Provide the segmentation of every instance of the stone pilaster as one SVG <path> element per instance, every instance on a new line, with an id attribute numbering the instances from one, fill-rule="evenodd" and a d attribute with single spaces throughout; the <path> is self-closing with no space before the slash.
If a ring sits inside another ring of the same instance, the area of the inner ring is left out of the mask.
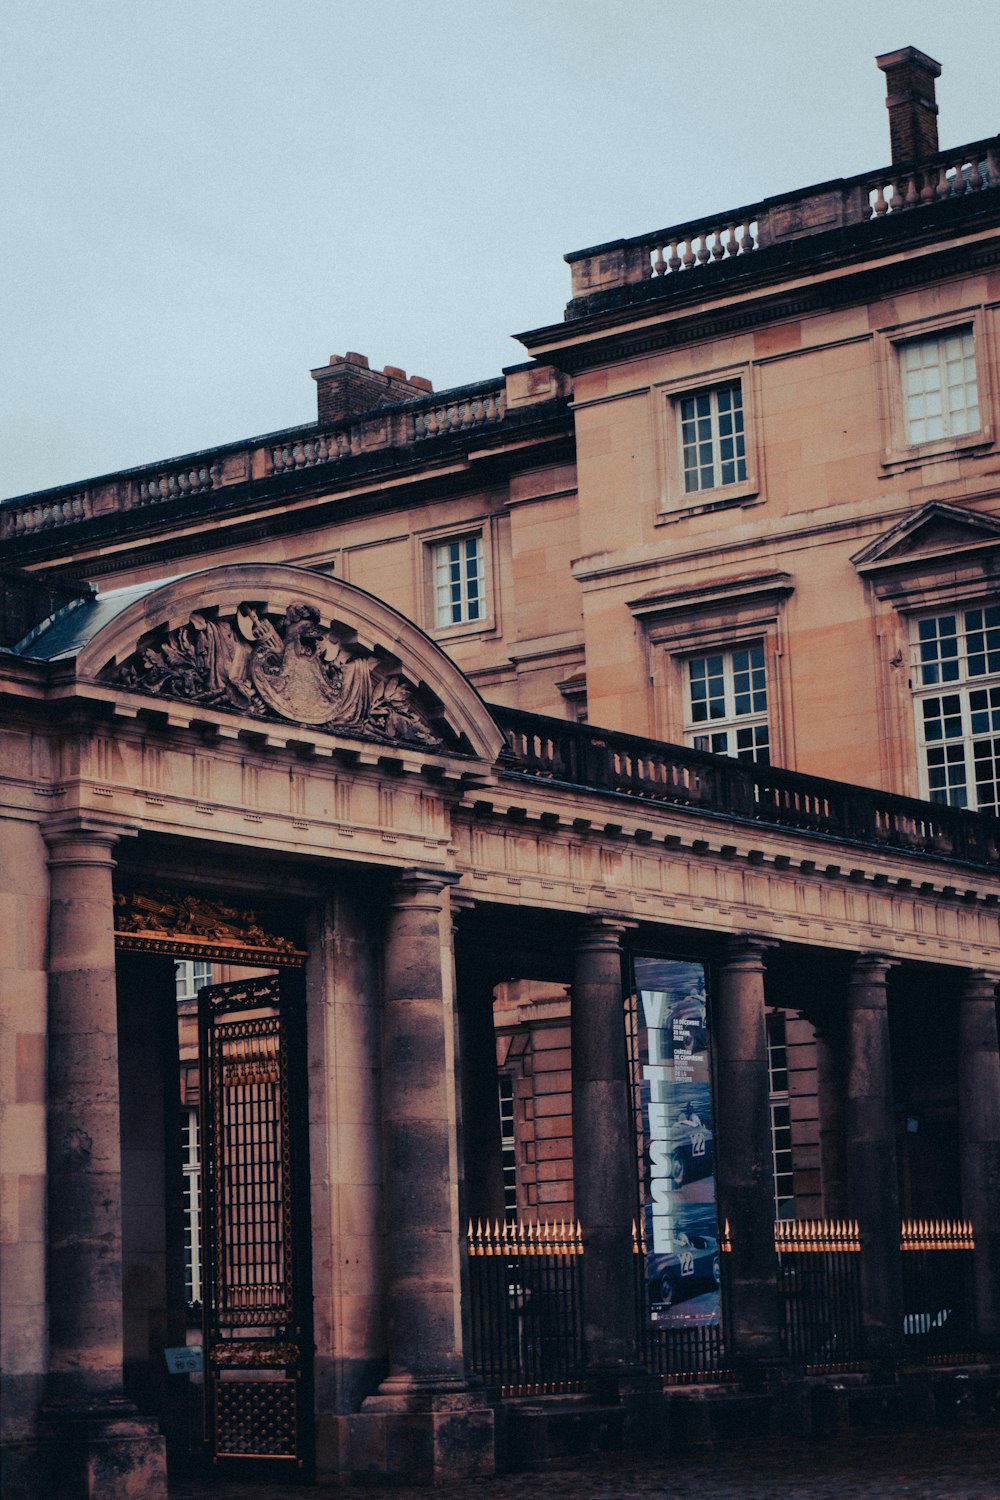
<path id="1" fill-rule="evenodd" d="M 48 1220 L 49 1368 L 43 1437 L 50 1445 L 66 1498 L 78 1497 L 166 1496 L 164 1444 L 150 1424 L 139 1421 L 123 1390 L 122 1213 L 121 1140 L 112 876 L 116 830 L 63 824 L 46 829 L 50 870 L 48 1052 Z"/>
<path id="2" fill-rule="evenodd" d="M 774 1191 L 763 961 L 769 945 L 749 936 L 731 939 L 717 972 L 713 1027 L 717 1084 L 716 1171 L 721 1219 L 729 1222 L 731 1247 L 726 1258 L 723 1288 L 728 1332 L 737 1360 L 769 1363 L 781 1358 L 777 1265 L 774 1241 Z"/>
<path id="3" fill-rule="evenodd" d="M 594 917 L 584 923 L 576 949 L 571 1008 L 572 1093 L 575 1201 L 586 1247 L 583 1270 L 583 1331 L 587 1369 L 596 1379 L 632 1370 L 638 1360 L 632 1234 L 636 1213 L 635 1160 L 624 1021 L 621 938 L 629 925 L 613 917 Z"/>
<path id="4" fill-rule="evenodd" d="M 902 1335 L 901 1230 L 887 997 L 888 958 L 879 954 L 862 955 L 855 961 L 847 987 L 846 1098 L 845 1112 L 848 1213 L 860 1224 L 862 1329 L 866 1349 L 872 1356 L 891 1358 L 899 1351 Z"/>
<path id="5" fill-rule="evenodd" d="M 493 1418 L 481 1395 L 469 1390 L 465 1372 L 460 1301 L 462 1233 L 458 1212 L 460 1170 L 449 888 L 455 877 L 444 872 L 411 870 L 395 879 L 385 937 L 382 1021 L 382 1079 L 387 1315 L 389 1374 L 352 1424 L 352 1443 L 378 1448 L 380 1465 L 395 1477 L 429 1480 L 477 1476 L 494 1470 Z"/>
<path id="6" fill-rule="evenodd" d="M 996 978 L 977 971 L 966 976 L 960 999 L 958 1081 L 961 1186 L 963 1215 L 972 1221 L 975 1238 L 974 1266 L 977 1331 L 983 1346 L 992 1351 L 1000 1348 L 1000 1046 L 997 1039 Z"/>

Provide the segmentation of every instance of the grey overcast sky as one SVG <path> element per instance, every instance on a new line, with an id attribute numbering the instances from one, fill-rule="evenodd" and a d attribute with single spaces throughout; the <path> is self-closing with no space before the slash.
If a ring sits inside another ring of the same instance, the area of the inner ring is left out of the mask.
<path id="1" fill-rule="evenodd" d="M 6 0 L 2 25 L 4 184 L 0 495 L 20 494 L 307 421 L 316 415 L 310 369 L 349 349 L 429 378 L 438 389 L 488 377 L 525 356 L 510 334 L 560 319 L 570 287 L 564 252 L 885 164 L 889 156 L 884 83 L 873 56 L 913 43 L 943 63 L 938 89 L 942 147 L 999 131 L 1000 10 L 993 0 L 341 0 Z"/>

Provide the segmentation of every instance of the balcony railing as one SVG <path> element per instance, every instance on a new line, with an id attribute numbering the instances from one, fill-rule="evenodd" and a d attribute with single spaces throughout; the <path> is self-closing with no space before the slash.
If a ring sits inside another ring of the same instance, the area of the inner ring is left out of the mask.
<path id="1" fill-rule="evenodd" d="M 0 506 L 0 542 L 82 523 L 98 517 L 159 506 L 165 502 L 224 490 L 230 485 L 258 481 L 348 459 L 425 445 L 433 439 L 491 430 L 505 421 L 507 414 L 506 381 L 499 379 L 416 398 L 324 430 L 308 426 L 94 480 L 32 494 Z"/>
<path id="2" fill-rule="evenodd" d="M 509 748 L 502 761 L 506 773 L 551 782 L 768 826 L 795 829 L 855 843 L 953 859 L 988 868 L 1000 864 L 1000 820 L 993 816 L 731 758 L 494 705 L 490 710 L 507 735 Z"/>
<path id="3" fill-rule="evenodd" d="M 884 168 L 847 179 L 839 179 L 709 217 L 686 221 L 667 229 L 571 253 L 566 258 L 571 267 L 573 299 L 612 287 L 676 276 L 692 269 L 747 256 L 770 245 L 975 194 L 1000 185 L 1000 136 L 944 151 L 917 164 Z"/>

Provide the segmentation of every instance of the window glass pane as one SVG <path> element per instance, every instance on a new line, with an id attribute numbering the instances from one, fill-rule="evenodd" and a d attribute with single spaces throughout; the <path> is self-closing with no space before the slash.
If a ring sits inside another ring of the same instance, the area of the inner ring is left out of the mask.
<path id="1" fill-rule="evenodd" d="M 970 328 L 909 342 L 901 347 L 899 353 L 900 377 L 907 441 L 916 444 L 976 431 L 981 424 L 979 410 L 973 333 Z"/>
<path id="2" fill-rule="evenodd" d="M 746 473 L 741 386 L 737 384 L 683 398 L 678 403 L 682 451 L 682 468 L 685 492 L 694 492 L 744 481 Z"/>
<path id="3" fill-rule="evenodd" d="M 964 609 L 922 619 L 915 624 L 914 643 L 917 724 L 928 794 L 935 801 L 993 811 L 997 802 L 995 748 L 1000 732 L 1000 604 L 976 604 Z M 920 689 L 948 684 L 950 691 L 925 693 Z"/>
<path id="4" fill-rule="evenodd" d="M 766 681 L 763 646 L 759 644 L 688 659 L 687 664 L 687 741 L 697 748 L 767 764 L 769 758 Z M 694 726 L 713 723 L 713 733 L 694 733 Z"/>
<path id="5" fill-rule="evenodd" d="M 485 600 L 483 546 L 481 534 L 437 544 L 433 549 L 434 615 L 437 627 L 476 621 L 485 617 Z"/>

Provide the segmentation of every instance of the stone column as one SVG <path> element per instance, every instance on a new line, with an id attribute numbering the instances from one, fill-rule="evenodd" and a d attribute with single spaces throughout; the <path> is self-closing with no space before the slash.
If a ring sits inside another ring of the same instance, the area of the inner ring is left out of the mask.
<path id="1" fill-rule="evenodd" d="M 866 1350 L 874 1356 L 892 1358 L 900 1348 L 902 1336 L 901 1230 L 888 1015 L 886 990 L 890 961 L 882 954 L 865 954 L 856 959 L 848 983 L 846 1057 L 846 1151 L 848 1211 L 860 1227 L 862 1330 Z"/>
<path id="2" fill-rule="evenodd" d="M 469 1477 L 494 1471 L 493 1418 L 481 1395 L 470 1391 L 465 1374 L 461 1309 L 462 1226 L 458 1214 L 460 1177 L 452 954 L 448 887 L 457 878 L 444 872 L 411 870 L 396 878 L 385 936 L 382 1020 L 382 1095 L 387 1317 L 389 1372 L 376 1395 L 363 1401 L 362 1415 L 372 1429 L 357 1440 L 379 1446 L 379 1464 L 394 1476 L 422 1480 Z"/>
<path id="3" fill-rule="evenodd" d="M 459 1232 L 456 1187 L 457 1141 L 453 1065 L 454 1046 L 445 981 L 442 911 L 449 901 L 445 876 L 411 870 L 396 881 L 385 942 L 382 1053 L 388 1327 L 390 1370 L 381 1392 L 464 1384 L 464 1371 L 457 1304 Z"/>
<path id="4" fill-rule="evenodd" d="M 586 920 L 577 945 L 571 1004 L 572 1102 L 575 1202 L 586 1248 L 583 1267 L 583 1332 L 587 1368 L 597 1379 L 633 1370 L 638 1359 L 632 1233 L 637 1211 L 636 1172 L 624 1020 L 621 937 L 630 925 L 610 916 Z"/>
<path id="5" fill-rule="evenodd" d="M 1000 1348 L 1000 1047 L 998 1043 L 995 977 L 977 971 L 966 976 L 961 996 L 959 1014 L 958 1094 L 960 1139 L 960 1162 L 963 1215 L 971 1220 L 975 1237 L 974 1267 L 977 1332 L 984 1346 L 991 1351 Z"/>
<path id="6" fill-rule="evenodd" d="M 772 1362 L 782 1357 L 774 1228 L 775 1209 L 764 982 L 764 956 L 771 945 L 748 935 L 733 938 L 728 944 L 717 977 L 714 1011 L 714 1034 L 717 1089 L 716 1168 L 721 1219 L 729 1223 L 731 1248 L 724 1260 L 723 1296 L 728 1335 L 738 1361 Z"/>
<path id="7" fill-rule="evenodd" d="M 117 831 L 96 827 L 51 826 L 46 832 L 50 870 L 48 1050 L 48 1230 L 49 1352 L 45 1437 L 51 1446 L 65 1496 L 166 1496 L 164 1443 L 151 1424 L 139 1422 L 123 1391 L 122 1213 L 121 1138 L 112 874 Z"/>

